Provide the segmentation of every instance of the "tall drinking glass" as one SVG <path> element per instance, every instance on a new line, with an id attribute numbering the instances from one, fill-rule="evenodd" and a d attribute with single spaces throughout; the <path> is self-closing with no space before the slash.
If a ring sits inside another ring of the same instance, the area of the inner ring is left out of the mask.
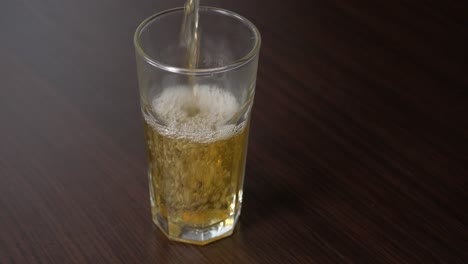
<path id="1" fill-rule="evenodd" d="M 135 45 L 141 104 L 143 116 L 149 166 L 148 171 L 153 222 L 166 234 L 169 239 L 196 244 L 204 244 L 231 235 L 240 214 L 250 117 L 254 97 L 258 57 L 260 46 L 260 35 L 256 27 L 249 21 L 243 17 L 227 10 L 209 7 L 199 7 L 199 51 L 198 66 L 194 68 L 186 68 L 186 47 L 180 45 L 181 25 L 184 13 L 184 8 L 171 9 L 154 15 L 143 21 L 136 31 L 134 41 Z"/>

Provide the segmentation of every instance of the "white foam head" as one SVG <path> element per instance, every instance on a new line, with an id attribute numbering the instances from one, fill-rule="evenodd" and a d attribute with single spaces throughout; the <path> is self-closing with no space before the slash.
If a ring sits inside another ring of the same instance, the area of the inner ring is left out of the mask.
<path id="1" fill-rule="evenodd" d="M 159 132 L 168 136 L 186 138 L 202 142 L 206 142 L 218 140 L 222 138 L 229 137 L 241 131 L 244 126 L 244 123 L 238 126 L 225 124 L 239 111 L 240 106 L 235 97 L 229 92 L 219 88 L 205 85 L 195 87 L 197 96 L 193 96 L 192 90 L 187 87 L 173 87 L 166 89 L 158 96 L 153 99 L 152 104 L 153 110 L 158 117 L 164 122 L 164 129 L 158 129 Z M 187 110 L 187 106 L 193 106 L 199 111 L 193 115 Z"/>

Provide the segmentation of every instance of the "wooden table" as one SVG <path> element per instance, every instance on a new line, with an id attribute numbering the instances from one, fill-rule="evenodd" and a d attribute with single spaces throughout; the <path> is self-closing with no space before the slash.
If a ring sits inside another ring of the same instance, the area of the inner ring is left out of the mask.
<path id="1" fill-rule="evenodd" d="M 201 2 L 235 11 L 251 19 L 260 29 L 263 38 L 247 161 L 243 213 L 233 236 L 202 247 L 170 242 L 151 224 L 145 152 L 132 38 L 137 25 L 150 14 L 184 4 L 179 0 L 21 1 L 5 0 L 0 5 L 0 263 L 359 263 L 468 263 L 468 56 L 467 6 L 453 1 L 325 1 L 234 0 Z"/>

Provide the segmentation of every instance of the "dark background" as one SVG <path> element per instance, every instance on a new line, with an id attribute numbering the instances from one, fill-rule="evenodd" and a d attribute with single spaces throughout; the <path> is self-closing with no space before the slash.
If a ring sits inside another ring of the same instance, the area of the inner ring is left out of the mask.
<path id="1" fill-rule="evenodd" d="M 169 242 L 151 223 L 144 143 L 132 39 L 134 30 L 143 19 L 156 12 L 183 5 L 183 1 L 133 0 L 2 0 L 0 4 L 0 263 L 421 263 L 468 263 L 468 138 L 467 5 L 461 1 L 345 1 L 257 0 L 201 1 L 203 5 L 222 7 L 244 15 L 257 25 L 263 36 L 246 173 L 243 213 L 234 236 L 202 247 Z"/>

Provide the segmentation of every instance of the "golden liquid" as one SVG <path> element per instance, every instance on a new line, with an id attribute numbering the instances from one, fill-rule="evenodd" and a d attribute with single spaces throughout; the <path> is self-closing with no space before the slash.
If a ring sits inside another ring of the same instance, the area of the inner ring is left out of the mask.
<path id="1" fill-rule="evenodd" d="M 171 128 L 157 124 L 152 117 L 145 115 L 145 123 L 144 127 L 147 142 L 149 165 L 150 188 L 152 204 L 153 220 L 158 226 L 161 221 L 167 223 L 170 235 L 176 236 L 182 227 L 203 228 L 228 220 L 230 224 L 234 225 L 234 219 L 240 211 L 248 132 L 248 120 L 236 127 L 223 125 L 217 128 L 210 128 L 210 121 L 213 117 L 219 118 L 218 114 L 225 113 L 228 108 L 229 97 L 224 105 L 220 104 L 210 107 L 200 107 L 201 111 L 198 115 L 192 116 L 184 113 L 184 105 L 173 105 L 169 99 L 173 97 L 190 99 L 190 92 L 186 88 L 185 93 L 181 90 L 177 90 L 170 96 L 164 97 L 168 106 L 177 110 L 167 112 L 167 119 L 178 114 L 179 118 L 172 125 L 182 128 L 196 119 L 199 126 L 188 126 L 196 128 L 193 132 L 187 131 L 180 132 Z M 210 98 L 213 104 L 220 101 L 223 93 L 216 97 L 212 91 L 205 87 L 201 87 L 200 94 L 203 98 Z M 237 108 L 233 106 L 227 116 L 232 115 Z M 146 108 L 142 112 L 158 111 Z M 226 126 L 230 129 L 223 130 Z"/>
<path id="2" fill-rule="evenodd" d="M 157 225 L 161 219 L 168 224 L 168 234 L 177 236 L 180 228 L 187 226 L 201 228 L 207 227 L 236 216 L 240 210 L 242 195 L 242 190 L 248 131 L 248 123 L 238 131 L 207 142 L 194 139 L 186 134 L 182 137 L 165 133 L 163 127 L 159 127 L 150 120 L 145 120 L 144 126 L 148 149 L 149 173 L 151 184 L 151 195 L 153 219 Z"/>
<path id="3" fill-rule="evenodd" d="M 187 0 L 184 7 L 184 16 L 181 29 L 180 42 L 181 45 L 186 48 L 185 64 L 188 69 L 196 69 L 198 64 L 199 55 L 200 33 L 198 25 L 199 9 L 199 0 Z"/>
<path id="4" fill-rule="evenodd" d="M 200 54 L 200 41 L 199 18 L 199 0 L 187 0 L 184 7 L 184 17 L 182 23 L 180 39 L 180 45 L 185 48 L 185 67 L 192 70 L 197 68 Z M 189 78 L 189 84 L 192 88 L 192 92 L 193 100 L 191 101 L 196 101 L 196 97 L 198 96 L 196 82 L 194 76 L 190 75 Z M 198 110 L 193 102 L 186 106 L 192 115 L 196 114 Z"/>

